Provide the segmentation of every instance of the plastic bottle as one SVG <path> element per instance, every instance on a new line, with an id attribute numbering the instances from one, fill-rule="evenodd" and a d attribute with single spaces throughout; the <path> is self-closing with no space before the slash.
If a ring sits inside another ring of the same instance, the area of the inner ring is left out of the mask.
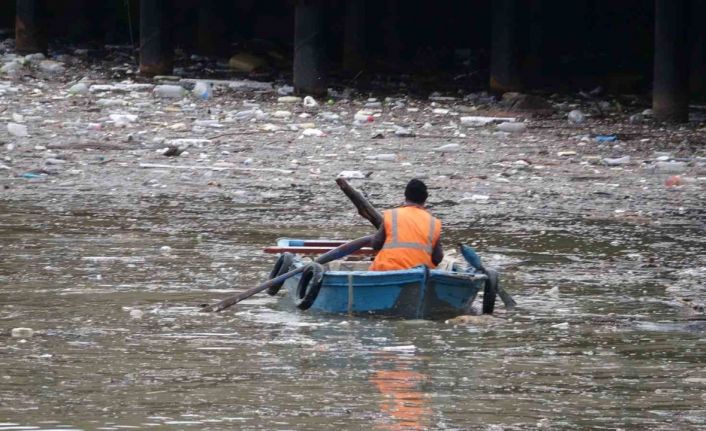
<path id="1" fill-rule="evenodd" d="M 267 114 L 263 112 L 263 111 L 259 109 L 254 108 L 249 110 L 240 111 L 235 114 L 233 118 L 237 120 L 247 120 L 254 119 L 261 120 L 267 118 Z"/>
<path id="2" fill-rule="evenodd" d="M 22 70 L 23 66 L 20 62 L 14 60 L 4 64 L 0 69 L 0 73 L 8 75 L 16 75 Z"/>
<path id="3" fill-rule="evenodd" d="M 383 161 L 394 161 L 398 160 L 396 154 L 386 153 L 388 154 L 382 154 L 372 155 L 366 156 L 366 159 L 370 160 Z"/>
<path id="4" fill-rule="evenodd" d="M 586 118 L 585 114 L 582 111 L 578 110 L 572 110 L 568 115 L 568 119 L 569 123 L 574 124 L 580 124 L 585 122 Z"/>
<path id="5" fill-rule="evenodd" d="M 435 148 L 435 151 L 440 152 L 456 152 L 460 151 L 460 145 L 456 143 L 449 143 L 451 144 L 446 144 L 439 147 Z"/>
<path id="6" fill-rule="evenodd" d="M 24 56 L 24 60 L 28 62 L 35 63 L 40 62 L 44 60 L 46 60 L 46 56 L 42 53 L 31 53 L 33 54 L 28 54 Z"/>
<path id="7" fill-rule="evenodd" d="M 7 129 L 9 133 L 13 136 L 18 137 L 27 137 L 28 135 L 28 130 L 27 126 L 20 124 L 11 122 L 7 124 Z"/>
<path id="8" fill-rule="evenodd" d="M 83 95 L 88 93 L 89 91 L 89 87 L 84 83 L 80 82 L 76 84 L 75 84 L 68 89 L 69 93 L 76 95 Z"/>
<path id="9" fill-rule="evenodd" d="M 303 106 L 313 108 L 311 107 L 316 107 L 318 106 L 318 102 L 312 97 L 310 96 L 306 96 L 303 100 Z"/>
<path id="10" fill-rule="evenodd" d="M 374 121 L 374 116 L 369 112 L 360 110 L 354 116 L 354 120 L 355 124 L 361 125 L 363 124 L 370 123 Z"/>
<path id="11" fill-rule="evenodd" d="M 337 121 L 340 119 L 340 115 L 332 112 L 323 112 L 318 115 L 322 118 L 327 121 Z"/>
<path id="12" fill-rule="evenodd" d="M 138 116 L 134 114 L 110 114 L 109 116 L 110 120 L 114 123 L 115 126 L 120 127 L 124 127 L 131 123 L 135 122 L 137 120 Z"/>
<path id="13" fill-rule="evenodd" d="M 618 140 L 617 135 L 599 135 L 595 137 L 595 141 L 599 143 L 605 143 L 614 142 Z"/>
<path id="14" fill-rule="evenodd" d="M 211 83 L 204 81 L 198 81 L 195 85 L 193 91 L 192 89 L 192 94 L 196 97 L 202 100 L 209 100 L 212 96 L 212 87 Z"/>
<path id="15" fill-rule="evenodd" d="M 654 164 L 655 171 L 665 173 L 676 173 L 674 174 L 683 173 L 687 168 L 687 163 L 679 161 L 659 161 Z"/>
<path id="16" fill-rule="evenodd" d="M 614 158 L 605 158 L 603 159 L 603 163 L 608 166 L 619 166 L 629 164 L 631 160 L 631 156 L 622 156 L 624 157 Z"/>
<path id="17" fill-rule="evenodd" d="M 183 98 L 186 91 L 183 87 L 176 85 L 159 85 L 154 87 L 153 93 L 156 97 L 165 98 Z"/>
<path id="18" fill-rule="evenodd" d="M 278 103 L 298 103 L 302 101 L 303 100 L 299 97 L 295 96 L 282 96 L 277 99 Z"/>
<path id="19" fill-rule="evenodd" d="M 468 126 L 484 126 L 492 123 L 507 122 L 514 122 L 515 118 L 508 117 L 506 118 L 496 117 L 474 116 L 461 116 L 460 119 L 460 124 Z"/>
<path id="20" fill-rule="evenodd" d="M 14 338 L 31 338 L 34 334 L 34 330 L 30 328 L 23 327 L 19 327 L 17 328 L 13 328 L 11 331 L 11 336 Z"/>
<path id="21" fill-rule="evenodd" d="M 324 132 L 318 129 L 312 128 L 308 128 L 303 131 L 303 136 L 310 137 L 321 137 L 326 136 Z"/>
<path id="22" fill-rule="evenodd" d="M 50 60 L 44 60 L 39 63 L 39 69 L 44 72 L 52 74 L 61 74 L 65 72 L 65 67 L 63 63 L 58 62 Z"/>
<path id="23" fill-rule="evenodd" d="M 498 131 L 509 133 L 518 133 L 526 131 L 527 127 L 525 123 L 513 122 L 505 122 L 498 125 L 497 128 Z"/>

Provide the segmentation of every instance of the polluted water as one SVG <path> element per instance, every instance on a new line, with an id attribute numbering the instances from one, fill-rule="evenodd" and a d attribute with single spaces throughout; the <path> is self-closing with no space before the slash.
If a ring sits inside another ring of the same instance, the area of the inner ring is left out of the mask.
<path id="1" fill-rule="evenodd" d="M 701 429 L 706 428 L 703 309 L 706 269 L 704 205 L 706 154 L 684 141 L 694 137 L 692 129 L 655 125 L 648 115 L 639 126 L 628 122 L 629 113 L 607 106 L 608 122 L 592 106 L 571 95 L 550 97 L 548 118 L 506 113 L 500 101 L 485 93 L 436 94 L 428 98 L 408 95 L 398 85 L 391 96 L 342 90 L 306 103 L 280 82 L 260 83 L 209 80 L 200 75 L 136 80 L 121 70 L 133 47 L 110 49 L 103 68 L 78 53 L 62 54 L 63 69 L 2 58 L 4 73 L 19 69 L 22 79 L 5 74 L 0 82 L 0 192 L 0 428 L 5 429 L 476 429 Z M 276 257 L 261 251 L 281 237 L 353 239 L 375 232 L 334 184 L 339 174 L 361 190 L 380 211 L 402 204 L 404 183 L 414 176 L 429 184 L 429 210 L 443 221 L 442 245 L 448 253 L 459 243 L 473 245 L 486 267 L 499 269 L 502 284 L 519 305 L 510 312 L 499 301 L 493 317 L 474 316 L 440 321 L 411 321 L 297 311 L 285 295 L 258 294 L 219 314 L 199 313 L 201 307 L 257 285 L 269 275 Z M 568 113 L 576 108 L 587 114 L 584 123 L 569 124 Z M 630 156 L 629 163 L 603 162 Z M 646 107 L 630 105 L 633 115 Z"/>

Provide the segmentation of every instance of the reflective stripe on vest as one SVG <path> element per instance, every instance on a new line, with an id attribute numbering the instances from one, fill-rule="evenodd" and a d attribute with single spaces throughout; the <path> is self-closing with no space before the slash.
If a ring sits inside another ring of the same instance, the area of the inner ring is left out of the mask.
<path id="1" fill-rule="evenodd" d="M 415 242 L 400 242 L 398 234 L 398 218 L 397 209 L 393 209 L 391 212 L 391 224 L 392 228 L 391 237 L 391 241 L 387 242 L 383 245 L 382 249 L 407 248 L 422 250 L 429 254 L 431 254 L 433 250 L 433 243 L 435 228 L 435 218 L 429 214 L 430 221 L 427 245 Z"/>

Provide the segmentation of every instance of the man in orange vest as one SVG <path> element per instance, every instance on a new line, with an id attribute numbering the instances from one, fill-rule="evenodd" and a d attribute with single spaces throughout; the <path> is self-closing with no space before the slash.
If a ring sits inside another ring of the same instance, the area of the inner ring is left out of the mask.
<path id="1" fill-rule="evenodd" d="M 426 185 L 418 179 L 412 179 L 407 185 L 405 191 L 405 204 L 401 207 L 383 212 L 384 221 L 373 239 L 372 248 L 379 251 L 369 270 L 376 271 L 398 270 L 407 269 L 420 265 L 425 265 L 430 268 L 435 268 L 443 258 L 443 252 L 440 239 L 441 227 L 441 221 L 432 216 L 424 207 L 428 194 Z"/>

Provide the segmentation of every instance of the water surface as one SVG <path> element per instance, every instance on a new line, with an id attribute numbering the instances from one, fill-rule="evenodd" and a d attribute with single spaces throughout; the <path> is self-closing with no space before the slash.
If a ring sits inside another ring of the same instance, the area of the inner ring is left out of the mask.
<path id="1" fill-rule="evenodd" d="M 132 198 L 75 195 L 52 203 L 26 197 L 0 202 L 0 430 L 23 429 L 391 429 L 703 429 L 706 425 L 706 369 L 704 365 L 704 322 L 680 298 L 703 299 L 704 245 L 696 227 L 648 229 L 640 225 L 567 218 L 547 224 L 538 219 L 481 221 L 471 226 L 450 223 L 444 234 L 444 243 L 475 242 L 487 264 L 503 268 L 503 282 L 519 303 L 519 308 L 475 324 L 390 320 L 321 315 L 296 311 L 286 300 L 259 295 L 221 314 L 198 313 L 196 307 L 252 286 L 265 277 L 275 259 L 260 250 L 280 236 L 355 238 L 371 230 L 334 212 L 317 212 L 312 218 L 298 220 L 277 204 L 239 205 L 204 194 L 191 199 L 154 195 Z M 13 327 L 32 327 L 37 333 L 25 341 L 8 336 Z"/>

